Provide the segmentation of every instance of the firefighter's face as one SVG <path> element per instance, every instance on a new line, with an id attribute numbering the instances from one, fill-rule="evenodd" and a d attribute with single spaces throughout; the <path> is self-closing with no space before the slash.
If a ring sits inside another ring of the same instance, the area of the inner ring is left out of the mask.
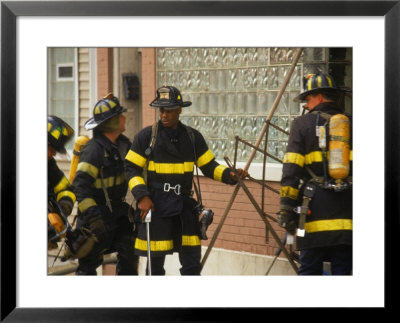
<path id="1" fill-rule="evenodd" d="M 125 123 L 126 121 L 126 117 L 122 112 L 119 116 L 119 130 L 121 133 L 125 131 L 126 129 Z"/>
<path id="2" fill-rule="evenodd" d="M 306 103 L 304 106 L 304 108 L 310 111 L 312 110 L 318 105 L 323 102 L 323 97 L 321 94 L 311 95 L 313 94 L 309 95 L 305 98 L 306 102 Z"/>
<path id="3" fill-rule="evenodd" d="M 160 119 L 164 127 L 168 127 L 171 128 L 176 129 L 179 121 L 179 116 L 182 110 L 180 107 L 175 109 L 170 109 L 160 108 L 159 113 L 160 111 Z"/>

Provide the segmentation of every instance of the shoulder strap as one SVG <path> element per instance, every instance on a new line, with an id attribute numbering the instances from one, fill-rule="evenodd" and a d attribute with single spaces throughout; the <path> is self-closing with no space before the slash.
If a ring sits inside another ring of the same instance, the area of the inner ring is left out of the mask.
<path id="1" fill-rule="evenodd" d="M 317 114 L 321 116 L 328 121 L 332 116 L 332 115 L 325 112 L 317 111 L 313 111 L 310 113 L 315 114 Z"/>
<path id="2" fill-rule="evenodd" d="M 158 124 L 157 120 L 154 124 L 153 122 L 152 128 L 151 139 L 150 137 L 149 147 L 145 150 L 145 154 L 147 158 L 148 159 L 152 152 L 155 145 L 156 140 L 158 131 Z"/>
<path id="3" fill-rule="evenodd" d="M 196 187 L 196 183 L 193 178 L 194 189 L 196 193 L 198 200 L 198 201 L 202 206 L 202 199 L 201 194 L 199 177 L 198 173 L 197 158 L 195 143 L 195 137 L 192 128 L 188 126 L 184 125 L 185 128 L 187 132 L 193 147 L 194 155 L 194 162 L 196 166 L 196 173 L 197 181 L 197 185 Z M 198 185 L 198 189 L 197 187 Z"/>
<path id="4" fill-rule="evenodd" d="M 151 138 L 149 143 L 149 147 L 145 150 L 146 161 L 145 165 L 143 169 L 143 178 L 145 183 L 147 183 L 147 170 L 149 162 L 149 159 L 155 145 L 156 140 L 158 131 L 158 123 L 157 120 L 154 124 L 153 122 L 152 129 Z"/>

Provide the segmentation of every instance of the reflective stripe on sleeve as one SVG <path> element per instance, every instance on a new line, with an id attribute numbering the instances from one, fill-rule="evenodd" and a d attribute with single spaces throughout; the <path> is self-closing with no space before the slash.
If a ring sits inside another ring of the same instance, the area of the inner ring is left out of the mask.
<path id="1" fill-rule="evenodd" d="M 130 191 L 135 187 L 138 185 L 145 185 L 145 181 L 144 181 L 143 177 L 138 176 L 131 178 L 129 181 L 129 189 Z"/>
<path id="2" fill-rule="evenodd" d="M 222 182 L 222 177 L 223 173 L 227 167 L 223 165 L 221 165 L 217 166 L 214 170 L 214 172 L 213 176 L 214 180 Z"/>
<path id="3" fill-rule="evenodd" d="M 63 191 L 59 193 L 56 198 L 57 202 L 61 200 L 63 197 L 67 197 L 71 199 L 73 204 L 75 203 L 76 199 L 76 197 L 74 193 L 70 191 Z"/>
<path id="4" fill-rule="evenodd" d="M 280 189 L 280 196 L 284 198 L 286 197 L 292 199 L 296 200 L 298 196 L 299 192 L 299 190 L 294 188 L 290 186 L 282 186 Z"/>
<path id="5" fill-rule="evenodd" d="M 291 152 L 289 152 L 284 155 L 283 163 L 292 163 L 302 167 L 304 166 L 304 156 L 300 154 Z"/>
<path id="6" fill-rule="evenodd" d="M 138 166 L 142 168 L 145 166 L 146 162 L 147 159 L 142 156 L 139 154 L 131 150 L 130 149 L 125 158 L 125 159 Z"/>
<path id="7" fill-rule="evenodd" d="M 81 212 L 83 213 L 84 212 L 91 207 L 97 205 L 94 199 L 90 198 L 85 198 L 87 199 L 83 199 L 82 201 L 78 203 L 78 207 L 80 211 Z"/>
<path id="8" fill-rule="evenodd" d="M 77 173 L 79 171 L 86 173 L 95 179 L 97 178 L 99 170 L 98 169 L 98 168 L 91 164 L 87 162 L 80 162 L 78 165 L 77 169 Z"/>
<path id="9" fill-rule="evenodd" d="M 214 157 L 213 153 L 209 150 L 207 150 L 203 155 L 198 158 L 197 163 L 198 167 L 201 167 L 207 164 L 213 160 L 214 158 Z"/>
<path id="10" fill-rule="evenodd" d="M 70 183 L 69 182 L 65 176 L 63 176 L 59 183 L 54 187 L 54 192 L 55 194 L 59 193 L 59 192 L 64 190 L 68 187 Z"/>

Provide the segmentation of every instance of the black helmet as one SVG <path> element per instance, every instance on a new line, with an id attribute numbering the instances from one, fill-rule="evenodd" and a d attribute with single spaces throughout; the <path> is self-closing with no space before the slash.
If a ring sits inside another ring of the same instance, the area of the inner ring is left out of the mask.
<path id="1" fill-rule="evenodd" d="M 314 93 L 322 90 L 325 91 L 332 91 L 332 93 L 337 92 L 349 92 L 351 91 L 341 88 L 337 87 L 335 82 L 333 78 L 329 74 L 325 74 L 321 73 L 322 74 L 309 74 L 304 77 L 303 84 L 304 88 L 304 92 L 300 93 L 300 95 L 295 98 L 294 97 L 294 101 L 304 101 L 307 96 Z"/>
<path id="2" fill-rule="evenodd" d="M 73 137 L 74 131 L 66 122 L 59 118 L 55 116 L 50 115 L 48 118 L 48 144 L 58 152 L 64 154 L 66 153 L 65 144 Z"/>
<path id="3" fill-rule="evenodd" d="M 163 86 L 158 89 L 157 90 L 157 95 L 156 99 L 151 102 L 150 106 L 155 108 L 159 108 L 174 109 L 178 107 L 187 107 L 189 106 L 193 103 L 189 101 L 184 101 L 182 100 L 182 96 L 179 90 L 176 88 L 172 86 Z"/>
<path id="4" fill-rule="evenodd" d="M 93 117 L 86 121 L 83 127 L 87 130 L 92 130 L 107 120 L 126 111 L 127 109 L 122 107 L 119 102 L 118 98 L 109 93 L 107 96 L 97 102 L 93 110 Z"/>

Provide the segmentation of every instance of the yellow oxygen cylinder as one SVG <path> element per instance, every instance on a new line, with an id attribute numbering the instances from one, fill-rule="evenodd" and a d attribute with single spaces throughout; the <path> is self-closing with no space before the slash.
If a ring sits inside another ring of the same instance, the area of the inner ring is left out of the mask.
<path id="1" fill-rule="evenodd" d="M 50 223 L 59 234 L 65 230 L 65 224 L 63 220 L 60 216 L 59 214 L 50 212 L 52 213 L 48 213 L 48 218 Z M 65 233 L 60 236 L 60 238 L 61 238 L 65 236 Z"/>
<path id="2" fill-rule="evenodd" d="M 348 117 L 343 114 L 338 114 L 331 117 L 329 123 L 329 159 L 328 168 L 329 174 L 333 179 L 340 180 L 344 179 L 348 176 L 350 167 L 349 161 L 350 159 L 350 122 Z"/>
<path id="3" fill-rule="evenodd" d="M 75 141 L 73 155 L 71 161 L 69 177 L 69 182 L 72 183 L 76 173 L 77 168 L 79 161 L 79 155 L 84 145 L 89 141 L 89 137 L 87 136 L 79 136 Z"/>

